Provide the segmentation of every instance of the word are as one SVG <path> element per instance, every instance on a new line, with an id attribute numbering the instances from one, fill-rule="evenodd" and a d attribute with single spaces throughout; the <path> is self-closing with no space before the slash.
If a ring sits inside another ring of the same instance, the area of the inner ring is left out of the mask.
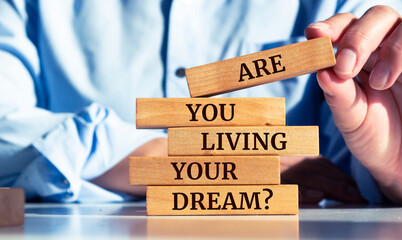
<path id="1" fill-rule="evenodd" d="M 223 146 L 228 144 L 231 150 L 236 150 L 240 148 L 243 150 L 259 150 L 259 147 L 267 151 L 270 145 L 274 150 L 285 150 L 287 142 L 285 139 L 286 137 L 286 133 L 282 132 L 273 133 L 272 137 L 269 137 L 270 133 L 269 132 L 259 133 L 252 133 L 248 132 L 240 133 L 239 132 L 233 133 L 223 133 L 217 132 L 216 135 L 212 136 L 212 144 L 208 144 L 208 140 L 211 138 L 208 138 L 209 132 L 204 132 L 206 133 L 201 133 L 203 138 L 203 144 L 201 150 L 225 150 Z"/>
<path id="2" fill-rule="evenodd" d="M 191 193 L 174 192 L 172 193 L 173 199 L 173 206 L 172 210 L 183 210 L 187 208 L 190 210 L 244 210 L 246 209 L 261 210 L 261 203 L 266 203 L 265 209 L 269 210 L 268 201 L 273 195 L 272 190 L 267 188 L 262 190 L 267 192 L 269 196 L 263 196 L 262 192 L 227 192 L 222 194 L 219 192 L 189 192 Z"/>
<path id="3" fill-rule="evenodd" d="M 205 177 L 210 180 L 216 180 L 219 176 L 220 170 L 220 165 L 222 165 L 222 170 L 223 180 L 229 180 L 231 179 L 236 180 L 238 179 L 234 172 L 236 168 L 235 163 L 231 162 L 216 162 L 213 164 L 210 162 L 204 162 L 203 164 L 196 162 L 191 162 L 188 166 L 186 162 L 171 162 L 171 164 L 175 170 L 176 176 L 175 180 L 183 180 L 182 171 L 186 167 L 185 173 L 188 178 L 192 180 L 197 180 L 202 177 L 204 172 L 203 169 L 205 169 Z M 213 176 L 211 173 L 212 171 L 216 173 Z M 211 171 L 211 168 L 215 170 Z"/>
<path id="4" fill-rule="evenodd" d="M 229 107 L 230 115 L 226 116 L 225 113 L 225 108 L 227 104 L 219 104 L 218 108 L 216 105 L 212 104 L 207 104 L 202 107 L 201 113 L 202 112 L 201 117 L 206 121 L 214 121 L 218 116 L 218 114 L 223 121 L 229 121 L 233 120 L 234 116 L 234 110 L 235 104 L 229 104 L 228 109 Z M 189 110 L 191 114 L 191 118 L 190 121 L 198 121 L 197 114 L 198 111 L 202 105 L 203 104 L 193 104 L 196 105 L 190 104 L 186 104 L 186 105 Z M 219 112 L 218 110 L 219 107 Z"/>
<path id="5" fill-rule="evenodd" d="M 259 59 L 251 62 L 255 65 L 254 66 L 256 74 L 255 76 L 252 74 L 249 68 L 246 64 L 247 63 L 242 63 L 240 67 L 240 77 L 239 82 L 240 82 L 244 81 L 243 77 L 247 76 L 248 80 L 261 77 L 265 75 L 262 72 L 262 71 L 267 75 L 269 75 L 285 71 L 286 69 L 284 65 L 281 69 L 278 69 L 278 65 L 280 68 L 282 65 L 280 59 L 283 57 L 279 54 L 280 55 L 276 55 L 269 57 L 270 61 L 270 65 L 272 66 L 272 74 L 267 68 L 267 61 L 264 59 Z"/>

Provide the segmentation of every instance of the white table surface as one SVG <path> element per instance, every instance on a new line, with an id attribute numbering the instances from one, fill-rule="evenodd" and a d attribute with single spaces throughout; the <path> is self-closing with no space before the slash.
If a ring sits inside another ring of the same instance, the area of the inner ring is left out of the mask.
<path id="1" fill-rule="evenodd" d="M 82 239 L 402 239 L 402 207 L 337 206 L 330 208 L 320 208 L 316 207 L 300 209 L 299 215 L 293 216 L 176 216 L 158 216 L 146 217 L 145 202 L 140 203 L 82 204 L 46 204 L 42 203 L 26 204 L 25 224 L 21 226 L 0 228 L 0 239 L 38 239 L 42 240 L 53 239 L 67 239 L 71 240 Z"/>

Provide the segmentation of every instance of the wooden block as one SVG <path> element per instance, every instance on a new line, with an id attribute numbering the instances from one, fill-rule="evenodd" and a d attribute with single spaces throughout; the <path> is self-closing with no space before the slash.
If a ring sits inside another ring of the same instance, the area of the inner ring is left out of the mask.
<path id="1" fill-rule="evenodd" d="M 318 126 L 267 126 L 263 127 L 205 127 L 183 128 L 168 128 L 168 156 L 174 156 L 207 155 L 298 155 L 310 156 L 319 154 L 319 147 Z"/>
<path id="2" fill-rule="evenodd" d="M 290 78 L 314 72 L 324 68 L 334 66 L 336 62 L 330 38 L 329 36 L 306 41 L 255 53 L 221 61 L 187 69 L 185 71 L 191 97 L 210 96 L 250 87 L 262 84 Z"/>
<path id="3" fill-rule="evenodd" d="M 137 128 L 161 128 L 191 126 L 244 126 L 285 125 L 285 98 L 137 98 L 136 117 Z"/>
<path id="4" fill-rule="evenodd" d="M 278 156 L 205 156 L 194 157 L 130 157 L 129 170 L 130 178 L 130 184 L 135 185 L 206 185 L 210 184 L 217 185 L 244 184 L 280 184 L 280 165 Z"/>
<path id="5" fill-rule="evenodd" d="M 24 190 L 19 188 L 0 188 L 0 227 L 11 226 L 22 225 L 24 222 L 24 214 L 25 210 L 24 207 L 25 199 Z"/>
<path id="6" fill-rule="evenodd" d="M 246 215 L 291 214 L 298 214 L 298 185 L 238 185 L 236 186 L 147 186 L 147 215 Z"/>

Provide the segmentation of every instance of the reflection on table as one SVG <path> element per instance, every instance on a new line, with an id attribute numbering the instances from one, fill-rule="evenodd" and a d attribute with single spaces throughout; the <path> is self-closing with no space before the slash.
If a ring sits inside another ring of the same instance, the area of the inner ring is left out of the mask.
<path id="1" fill-rule="evenodd" d="M 325 238 L 348 239 L 400 239 L 402 235 L 402 207 L 345 206 L 341 205 L 329 208 L 310 207 L 300 209 L 300 215 L 274 216 L 159 216 L 146 217 L 145 202 L 140 203 L 92 204 L 26 204 L 25 225 L 17 227 L 0 228 L 0 239 L 73 239 L 108 239 L 112 238 L 121 239 L 218 239 L 321 239 Z"/>

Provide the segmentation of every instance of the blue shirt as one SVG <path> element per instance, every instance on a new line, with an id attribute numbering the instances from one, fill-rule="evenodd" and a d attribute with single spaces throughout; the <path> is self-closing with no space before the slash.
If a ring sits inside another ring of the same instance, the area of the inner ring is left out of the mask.
<path id="1" fill-rule="evenodd" d="M 303 33 L 306 26 L 314 21 L 323 20 L 339 12 L 353 12 L 359 17 L 371 6 L 377 4 L 388 4 L 401 12 L 401 1 L 317 0 L 225 1 L 221 0 L 207 1 L 97 1 L 87 0 L 66 1 L 43 0 L 33 1 L 2 0 L 0 7 L 0 186 L 23 187 L 28 198 L 40 197 L 45 200 L 66 202 L 79 201 L 121 201 L 127 199 L 124 195 L 108 191 L 93 184 L 89 181 L 105 172 L 142 144 L 156 137 L 166 136 L 162 130 L 136 130 L 135 125 L 135 99 L 141 97 L 189 97 L 188 88 L 184 77 L 180 73 L 180 68 L 187 68 L 304 40 Z M 286 97 L 287 125 L 320 125 L 321 153 L 337 164 L 356 179 L 364 197 L 373 202 L 380 202 L 382 197 L 369 173 L 350 154 L 333 122 L 331 115 L 313 74 L 225 94 L 224 97 Z"/>

